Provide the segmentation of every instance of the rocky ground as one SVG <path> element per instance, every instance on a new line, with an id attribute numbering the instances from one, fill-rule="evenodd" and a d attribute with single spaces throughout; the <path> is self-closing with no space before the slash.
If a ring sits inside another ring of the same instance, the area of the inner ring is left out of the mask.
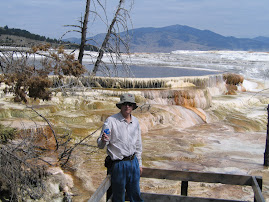
<path id="1" fill-rule="evenodd" d="M 207 122 L 192 110 L 177 106 L 168 106 L 153 104 L 148 108 L 138 108 L 134 114 L 141 121 L 143 146 L 143 166 L 150 168 L 196 171 L 256 175 L 263 176 L 263 194 L 266 200 L 269 201 L 269 169 L 263 166 L 263 156 L 266 136 L 265 131 L 251 131 L 220 121 Z M 119 100 L 117 93 L 110 94 L 91 91 L 79 96 L 73 96 L 63 97 L 59 95 L 48 102 L 34 101 L 30 103 L 56 127 L 56 131 L 71 130 L 74 143 L 93 132 L 101 126 L 106 117 L 118 111 L 114 104 Z M 73 201 L 87 201 L 106 176 L 106 170 L 104 166 L 105 150 L 99 150 L 96 146 L 96 141 L 100 131 L 97 131 L 86 143 L 74 151 L 70 163 L 70 167 L 65 170 L 58 168 L 50 171 L 64 181 L 73 197 Z M 253 193 L 250 187 L 231 186 L 218 184 L 198 183 L 189 183 L 189 196 L 244 200 L 253 202 Z M 1 122 L 4 124 L 19 127 L 29 127 L 33 124 L 45 124 L 41 119 L 28 119 L 34 117 L 33 112 L 24 105 L 12 103 L 7 97 L 2 97 L 0 110 Z M 141 191 L 170 194 L 180 194 L 180 182 L 176 181 L 149 179 L 141 178 Z M 54 181 L 51 185 L 54 194 L 59 196 L 61 183 Z M 210 112 L 201 110 L 204 115 L 210 116 Z"/>

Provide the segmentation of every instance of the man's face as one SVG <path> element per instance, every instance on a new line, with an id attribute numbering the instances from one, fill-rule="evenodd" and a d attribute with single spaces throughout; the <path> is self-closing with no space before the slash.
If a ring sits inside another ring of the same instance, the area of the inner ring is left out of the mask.
<path id="1" fill-rule="evenodd" d="M 131 114 L 132 110 L 133 110 L 134 104 L 132 103 L 126 102 L 122 104 L 121 107 L 121 112 L 124 114 Z"/>

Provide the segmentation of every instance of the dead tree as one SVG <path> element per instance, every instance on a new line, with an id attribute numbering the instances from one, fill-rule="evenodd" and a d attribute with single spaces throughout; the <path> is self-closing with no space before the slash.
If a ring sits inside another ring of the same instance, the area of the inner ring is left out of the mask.
<path id="1" fill-rule="evenodd" d="M 94 68 L 90 75 L 95 76 L 97 71 L 99 71 L 108 76 L 110 76 L 110 70 L 111 67 L 102 62 L 102 59 L 105 53 L 110 53 L 110 60 L 113 68 L 114 75 L 117 76 L 118 69 L 118 60 L 123 66 L 125 71 L 129 76 L 129 68 L 128 66 L 121 57 L 121 52 L 129 52 L 128 39 L 128 24 L 131 20 L 129 12 L 133 4 L 133 0 L 129 1 L 130 5 L 130 9 L 126 9 L 124 5 L 126 1 L 120 0 L 119 1 L 116 11 L 110 24 L 108 22 L 107 15 L 107 11 L 104 5 L 105 5 L 106 0 L 102 1 L 98 0 L 86 0 L 86 7 L 83 19 L 81 16 L 80 25 L 64 25 L 67 27 L 73 27 L 74 29 L 66 32 L 62 37 L 71 32 L 77 32 L 81 34 L 81 39 L 79 47 L 79 52 L 78 59 L 80 64 L 82 64 L 86 43 L 90 40 L 94 39 L 87 39 L 86 36 L 89 28 L 88 25 L 89 21 L 95 21 L 97 16 L 107 27 L 107 32 L 103 41 L 101 45 L 94 41 L 94 44 L 97 44 L 95 48 L 99 50 L 97 60 L 94 56 L 93 59 Z M 96 8 L 101 8 L 103 11 L 103 13 L 98 12 Z M 120 31 L 124 32 L 123 36 L 120 36 Z M 121 47 L 125 49 L 125 51 L 120 51 Z M 100 67 L 102 65 L 103 69 Z M 93 7 L 93 9 L 90 8 Z"/>
<path id="2" fill-rule="evenodd" d="M 120 0 L 118 6 L 111 23 L 108 28 L 107 32 L 100 49 L 99 48 L 99 53 L 92 72 L 91 75 L 94 76 L 96 75 L 97 71 L 99 71 L 100 64 L 102 63 L 102 59 L 105 52 L 111 52 L 115 54 L 116 58 L 120 58 L 120 47 L 122 44 L 125 48 L 127 53 L 128 51 L 129 53 L 129 48 L 127 40 L 126 41 L 128 34 L 128 28 L 127 24 L 128 19 L 130 19 L 129 15 L 128 10 L 123 7 L 123 5 L 125 1 L 124 0 Z M 119 27 L 123 27 L 124 31 L 125 29 L 124 39 L 118 34 L 119 30 Z M 111 36 L 115 36 L 114 37 L 115 46 L 113 47 L 109 41 L 111 38 Z M 123 60 L 120 59 L 124 66 Z M 112 55 L 112 60 L 114 60 Z M 113 62 L 113 63 L 115 67 L 115 63 Z"/>
<path id="3" fill-rule="evenodd" d="M 77 32 L 81 34 L 81 39 L 79 47 L 79 51 L 78 60 L 81 65 L 83 60 L 84 52 L 87 40 L 87 36 L 89 17 L 90 13 L 94 13 L 94 14 L 99 16 L 97 12 L 95 11 L 91 11 L 90 8 L 91 3 L 95 1 L 93 0 L 86 0 L 86 5 L 85 9 L 84 18 L 82 16 L 79 22 L 80 22 L 80 25 L 65 25 L 65 27 L 71 27 L 75 28 L 73 30 L 69 30 L 65 33 L 63 34 L 61 38 L 62 38 L 68 33 L 73 32 Z M 97 0 L 97 4 L 104 10 L 104 9 L 100 1 L 98 0 Z"/>
<path id="4" fill-rule="evenodd" d="M 90 10 L 90 6 L 91 0 L 87 0 L 86 3 L 85 16 L 84 14 L 83 24 L 81 30 L 81 41 L 79 50 L 79 54 L 78 59 L 80 64 L 82 64 L 82 63 L 84 52 L 86 41 L 87 28 L 89 15 Z"/>

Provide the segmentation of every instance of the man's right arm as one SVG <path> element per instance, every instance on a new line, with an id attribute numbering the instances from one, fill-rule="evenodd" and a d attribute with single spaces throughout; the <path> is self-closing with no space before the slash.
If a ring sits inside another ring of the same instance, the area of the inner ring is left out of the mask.
<path id="1" fill-rule="evenodd" d="M 97 142 L 98 148 L 102 149 L 106 146 L 106 142 L 102 140 L 102 133 L 99 138 L 98 137 Z"/>
<path id="2" fill-rule="evenodd" d="M 98 148 L 103 149 L 108 143 L 108 138 L 105 133 L 104 135 L 104 129 L 107 127 L 108 123 L 108 118 L 104 123 L 104 124 L 101 131 L 100 135 L 97 140 L 97 142 Z"/>

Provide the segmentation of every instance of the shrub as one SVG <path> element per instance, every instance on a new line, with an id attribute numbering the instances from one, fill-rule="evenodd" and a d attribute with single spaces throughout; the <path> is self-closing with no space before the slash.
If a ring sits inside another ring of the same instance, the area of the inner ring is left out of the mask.
<path id="1" fill-rule="evenodd" d="M 0 143 L 7 143 L 8 141 L 9 140 L 14 138 L 17 131 L 15 128 L 7 127 L 3 126 L 5 125 L 0 124 Z"/>
<path id="2" fill-rule="evenodd" d="M 27 96 L 34 98 L 34 99 L 39 98 L 45 100 L 49 100 L 51 96 L 51 93 L 49 89 L 52 85 L 48 75 L 57 75 L 61 79 L 64 75 L 68 75 L 77 77 L 85 73 L 85 69 L 75 58 L 74 54 L 69 54 L 65 53 L 63 46 L 61 46 L 55 49 L 51 49 L 50 44 L 44 44 L 37 46 L 33 46 L 30 51 L 21 51 L 5 52 L 1 52 L 0 57 L 0 65 L 2 74 L 0 77 L 0 82 L 4 82 L 7 86 L 4 91 L 6 93 L 14 93 L 14 102 L 23 102 L 27 103 Z M 37 55 L 41 55 L 41 61 L 35 59 Z"/>

